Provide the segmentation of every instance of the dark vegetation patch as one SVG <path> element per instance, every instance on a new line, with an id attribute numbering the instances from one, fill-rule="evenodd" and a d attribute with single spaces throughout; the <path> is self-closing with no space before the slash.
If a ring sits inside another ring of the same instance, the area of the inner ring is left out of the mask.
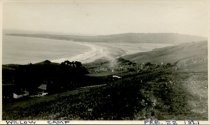
<path id="1" fill-rule="evenodd" d="M 101 81 L 103 81 L 99 83 L 104 83 L 107 79 L 106 77 L 89 77 L 87 74 L 89 73 L 87 69 L 79 62 L 75 61 L 76 62 L 72 62 L 66 61 L 60 64 L 56 63 L 53 63 L 47 60 L 46 61 L 39 63 L 35 64 L 19 65 L 3 65 L 2 73 L 3 75 L 3 103 L 5 103 L 13 101 L 19 101 L 13 99 L 13 93 L 20 94 L 18 95 L 24 94 L 24 90 L 29 92 L 29 96 L 34 95 L 35 95 L 39 92 L 40 92 L 39 86 L 44 84 L 46 86 L 45 90 L 41 90 L 47 92 L 48 94 L 52 94 L 66 91 L 74 89 L 79 87 L 97 84 Z M 20 99 L 24 100 L 24 97 Z"/>

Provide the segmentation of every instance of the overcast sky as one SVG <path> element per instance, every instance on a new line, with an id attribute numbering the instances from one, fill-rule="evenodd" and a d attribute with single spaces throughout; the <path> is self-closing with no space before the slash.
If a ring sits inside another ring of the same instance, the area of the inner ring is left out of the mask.
<path id="1" fill-rule="evenodd" d="M 29 2 L 25 1 L 19 2 L 5 2 L 3 5 L 3 29 L 22 30 L 49 32 L 55 32 L 71 34 L 84 34 L 88 35 L 105 34 L 111 34 L 131 32 L 139 33 L 156 32 L 168 32 L 188 34 L 198 35 L 203 36 L 207 36 L 207 5 L 204 1 L 200 0 L 146 0 L 142 0 L 130 1 L 132 0 L 116 1 L 112 2 L 107 0 L 105 1 L 75 1 L 77 0 L 65 2 L 65 1 L 56 0 L 49 2 L 46 1 L 41 3 L 36 0 L 36 2 Z"/>

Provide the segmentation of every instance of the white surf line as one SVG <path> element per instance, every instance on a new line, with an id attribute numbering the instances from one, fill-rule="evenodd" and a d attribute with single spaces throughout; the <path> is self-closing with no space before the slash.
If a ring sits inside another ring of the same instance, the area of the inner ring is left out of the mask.
<path id="1" fill-rule="evenodd" d="M 53 60 L 51 61 L 54 62 L 60 63 L 67 60 L 72 61 L 79 61 L 83 63 L 93 62 L 94 61 L 98 59 L 105 58 L 109 60 L 110 60 L 114 57 L 111 57 L 110 53 L 107 48 L 108 47 L 103 47 L 98 45 L 92 44 L 94 43 L 84 42 L 74 42 L 74 43 L 89 47 L 90 49 L 90 51 L 85 52 L 81 54 L 75 56 L 62 58 Z"/>

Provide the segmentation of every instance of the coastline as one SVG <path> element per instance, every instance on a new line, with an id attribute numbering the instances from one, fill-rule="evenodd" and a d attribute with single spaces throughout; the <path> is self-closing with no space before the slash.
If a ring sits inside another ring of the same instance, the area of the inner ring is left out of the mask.
<path id="1" fill-rule="evenodd" d="M 4 37 L 5 38 L 10 38 L 4 40 L 4 47 L 8 48 L 4 50 L 4 54 L 3 58 L 4 62 L 7 62 L 4 64 L 12 64 L 8 62 L 11 62 L 17 64 L 26 64 L 30 62 L 33 63 L 37 63 L 47 59 L 53 62 L 60 63 L 66 60 L 73 61 L 79 61 L 83 63 L 89 63 L 94 61 L 98 59 L 103 59 L 107 60 L 111 62 L 111 64 L 114 64 L 116 59 L 122 56 L 123 56 L 140 52 L 143 52 L 150 51 L 156 48 L 163 48 L 161 47 L 169 46 L 169 44 L 146 43 L 129 43 L 121 42 L 117 43 L 95 42 L 86 42 L 67 40 L 63 40 L 44 38 L 30 37 L 14 36 Z M 11 47 L 10 44 L 15 44 Z M 46 48 L 42 46 L 47 46 L 47 48 Z M 63 47 L 63 49 L 60 48 Z M 41 45 L 38 44 L 40 43 Z"/>
<path id="2" fill-rule="evenodd" d="M 88 47 L 90 51 L 86 51 L 80 54 L 73 56 L 50 60 L 53 62 L 60 63 L 66 60 L 73 61 L 79 61 L 83 63 L 88 63 L 93 62 L 98 59 L 104 59 L 110 61 L 111 63 L 115 62 L 116 59 L 122 56 L 133 54 L 140 52 L 146 52 L 151 51 L 154 49 L 160 48 L 168 46 L 170 46 L 173 44 L 161 44 L 143 43 L 130 44 L 128 43 L 117 43 L 113 44 L 107 43 L 98 43 L 92 42 L 94 43 L 86 42 L 78 42 L 70 41 L 79 45 Z"/>
<path id="3" fill-rule="evenodd" d="M 116 54 L 114 55 L 111 52 L 111 48 L 108 48 L 108 46 L 103 46 L 91 43 L 85 42 L 73 42 L 80 45 L 86 46 L 90 48 L 90 51 L 83 52 L 82 54 L 77 55 L 70 57 L 63 58 L 52 60 L 51 61 L 53 62 L 60 63 L 66 60 L 73 61 L 79 61 L 83 63 L 89 63 L 94 61 L 98 59 L 106 59 L 110 61 L 115 59 L 117 57 L 115 55 L 120 55 L 122 54 L 120 53 L 114 53 Z"/>

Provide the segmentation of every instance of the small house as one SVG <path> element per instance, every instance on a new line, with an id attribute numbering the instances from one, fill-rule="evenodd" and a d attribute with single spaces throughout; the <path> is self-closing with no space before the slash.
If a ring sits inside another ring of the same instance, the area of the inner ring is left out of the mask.
<path id="1" fill-rule="evenodd" d="M 13 98 L 16 99 L 22 98 L 28 96 L 29 96 L 29 92 L 25 90 L 26 91 L 21 92 L 23 91 L 18 92 L 14 92 L 13 94 Z"/>
<path id="2" fill-rule="evenodd" d="M 42 85 L 38 86 L 38 89 L 42 91 L 46 92 L 47 88 L 47 84 L 40 84 Z"/>
<path id="3" fill-rule="evenodd" d="M 37 97 L 44 96 L 48 94 L 47 89 L 47 84 L 40 84 L 42 85 L 38 86 L 38 93 L 32 97 Z"/>

